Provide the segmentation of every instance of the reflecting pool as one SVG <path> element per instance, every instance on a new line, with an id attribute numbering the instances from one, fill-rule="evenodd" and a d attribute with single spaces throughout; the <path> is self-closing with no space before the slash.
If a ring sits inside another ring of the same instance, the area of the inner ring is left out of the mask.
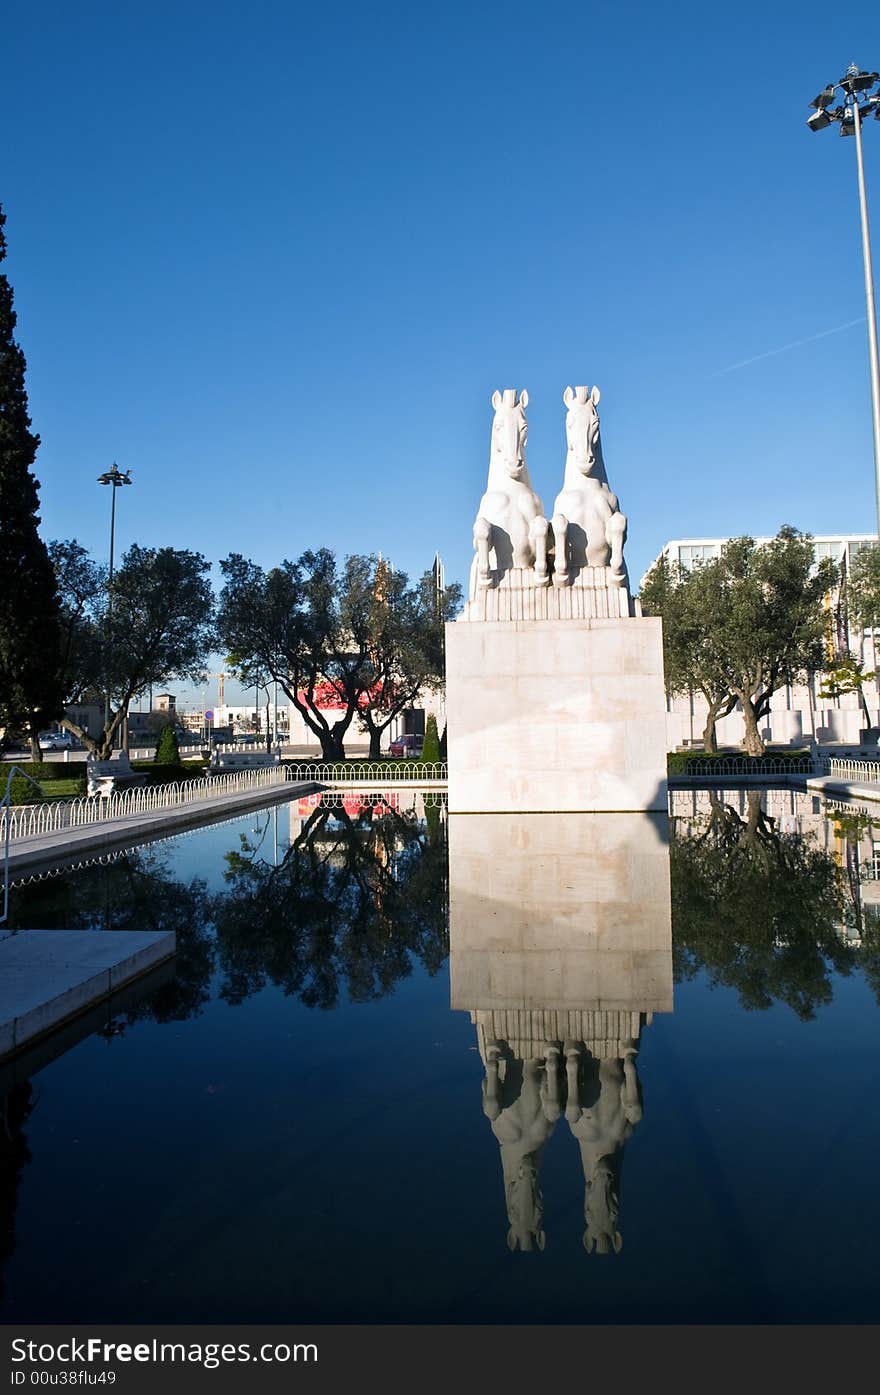
<path id="1" fill-rule="evenodd" d="M 175 929 L 177 960 L 0 1068 L 0 1316 L 6 1322 L 108 1322 L 863 1323 L 877 1320 L 880 1211 L 872 1183 L 879 1153 L 880 837 L 867 808 L 826 806 L 808 795 L 773 791 L 674 792 L 669 818 L 653 815 L 448 816 L 440 794 L 315 795 L 15 886 L 10 909 L 18 927 Z"/>

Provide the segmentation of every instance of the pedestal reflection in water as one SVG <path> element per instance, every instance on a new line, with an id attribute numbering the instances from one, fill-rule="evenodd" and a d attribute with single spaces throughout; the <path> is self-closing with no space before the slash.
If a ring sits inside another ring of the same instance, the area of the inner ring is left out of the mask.
<path id="1" fill-rule="evenodd" d="M 673 1011 L 668 819 L 663 814 L 449 815 L 450 1006 L 470 1012 L 484 1069 L 482 1106 L 500 1150 L 510 1249 L 543 1250 L 546 1242 L 540 1174 L 543 1152 L 557 1128 L 566 1126 L 578 1143 L 585 1186 L 583 1243 L 588 1252 L 618 1252 L 622 1244 L 620 1205 L 623 1148 L 643 1114 L 637 1062 L 642 1032 L 656 1012 Z"/>

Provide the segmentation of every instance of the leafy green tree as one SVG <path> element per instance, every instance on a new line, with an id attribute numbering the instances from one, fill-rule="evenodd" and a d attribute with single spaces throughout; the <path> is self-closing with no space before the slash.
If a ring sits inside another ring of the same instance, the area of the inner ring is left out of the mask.
<path id="1" fill-rule="evenodd" d="M 873 681 L 876 676 L 874 672 L 865 672 L 863 662 L 854 656 L 848 654 L 839 657 L 825 673 L 819 692 L 820 698 L 837 700 L 842 696 L 855 692 L 858 696 L 866 727 L 871 725 L 870 715 L 863 689 L 865 683 Z"/>
<path id="2" fill-rule="evenodd" d="M 803 1020 L 814 1018 L 817 1008 L 832 1001 L 831 973 L 849 973 L 856 963 L 856 952 L 839 934 L 848 917 L 846 889 L 841 871 L 831 855 L 798 835 L 780 834 L 762 808 L 760 790 L 749 790 L 745 818 L 713 792 L 709 816 L 695 824 L 691 820 L 673 819 L 670 848 L 674 966 L 677 979 L 687 980 L 704 970 L 711 984 L 735 988 L 744 1007 L 764 1010 L 777 1001 L 785 1002 Z"/>
<path id="3" fill-rule="evenodd" d="M 166 723 L 160 733 L 154 760 L 158 764 L 167 764 L 180 765 L 180 753 L 176 733 L 172 724 Z"/>
<path id="4" fill-rule="evenodd" d="M 210 565 L 201 554 L 184 550 L 131 547 L 114 573 L 110 595 L 103 570 L 92 563 L 84 549 L 75 541 L 52 544 L 52 555 L 62 596 L 64 703 L 103 702 L 105 689 L 109 689 L 110 716 L 97 740 L 69 718 L 63 722 L 98 758 L 109 758 L 132 699 L 146 688 L 166 684 L 174 677 L 202 682 L 205 665 L 214 645 L 214 600 L 208 576 Z"/>
<path id="5" fill-rule="evenodd" d="M 25 384 L 26 358 L 13 336 L 16 323 L 11 286 L 5 274 L 0 274 L 0 577 L 4 578 L 0 591 L 0 726 L 28 732 L 33 760 L 39 760 L 38 731 L 63 714 L 63 696 L 58 664 L 60 602 L 47 547 L 39 535 L 38 482 L 32 471 L 40 438 L 32 432 Z M 5 216 L 0 207 L 0 262 L 6 257 Z"/>
<path id="6" fill-rule="evenodd" d="M 662 623 L 665 685 L 668 697 L 700 693 L 705 700 L 707 709 L 703 733 L 703 747 L 708 752 L 717 751 L 717 721 L 734 709 L 736 698 L 729 692 L 728 673 L 705 648 L 702 642 L 707 612 L 717 608 L 720 577 L 717 570 L 698 566 L 691 571 L 669 565 L 665 557 L 661 557 L 648 574 L 640 594 L 644 614 L 661 617 Z"/>
<path id="7" fill-rule="evenodd" d="M 751 537 L 734 538 L 723 547 L 720 557 L 705 562 L 690 573 L 655 577 L 646 588 L 646 612 L 661 614 L 669 631 L 665 652 L 669 655 L 671 691 L 701 690 L 710 706 L 710 738 L 714 732 L 714 719 L 739 703 L 745 724 L 745 751 L 752 756 L 765 752 L 758 724 L 768 714 L 773 692 L 822 667 L 826 621 L 823 599 L 837 582 L 837 568 L 827 559 L 814 566 L 812 538 L 786 525 L 768 544 L 758 545 Z"/>
<path id="8" fill-rule="evenodd" d="M 421 758 L 423 762 L 435 763 L 440 761 L 440 743 L 438 733 L 436 717 L 433 713 L 429 713 L 426 722 L 426 727 L 422 754 Z"/>
<path id="9" fill-rule="evenodd" d="M 286 561 L 268 572 L 236 553 L 221 562 L 225 582 L 220 599 L 218 630 L 235 673 L 247 687 L 268 677 L 277 682 L 319 740 L 325 760 L 343 759 L 345 737 L 356 719 L 370 734 L 370 758 L 379 757 L 383 732 L 426 684 L 439 685 L 444 675 L 443 624 L 460 605 L 460 587 L 448 586 L 438 606 L 430 572 L 412 587 L 406 575 L 371 556 L 349 556 L 341 568 L 330 550 L 307 551 L 295 562 Z"/>
<path id="10" fill-rule="evenodd" d="M 880 544 L 875 543 L 861 547 L 853 560 L 849 574 L 847 595 L 850 618 L 861 630 L 877 628 L 880 624 Z"/>

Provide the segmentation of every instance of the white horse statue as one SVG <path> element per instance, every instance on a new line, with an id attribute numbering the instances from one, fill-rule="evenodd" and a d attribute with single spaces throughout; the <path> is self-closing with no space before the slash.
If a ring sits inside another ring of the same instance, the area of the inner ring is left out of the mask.
<path id="1" fill-rule="evenodd" d="M 542 1224 L 543 1204 L 538 1177 L 541 1155 L 561 1113 L 558 1070 L 560 1055 L 559 1047 L 548 1043 L 545 1059 L 516 1060 L 500 1042 L 489 1041 L 486 1045 L 486 1077 L 483 1083 L 483 1107 L 500 1146 L 509 1224 L 507 1243 L 510 1250 L 544 1250 L 546 1239 Z"/>
<path id="2" fill-rule="evenodd" d="M 612 584 L 620 586 L 628 584 L 623 554 L 627 523 L 609 486 L 602 454 L 597 407 L 600 400 L 600 388 L 581 386 L 573 389 L 568 385 L 562 398 L 567 408 L 566 423 L 567 453 L 563 488 L 555 501 L 552 522 L 555 544 L 554 585 L 569 585 L 582 567 L 610 567 Z"/>
<path id="3" fill-rule="evenodd" d="M 564 1046 L 566 1061 L 567 1091 L 566 1119 L 579 1144 L 585 1180 L 585 1230 L 582 1243 L 589 1254 L 595 1249 L 599 1254 L 620 1253 L 622 1237 L 618 1228 L 619 1206 L 618 1183 L 621 1160 L 619 1153 L 642 1116 L 635 1062 L 637 1048 L 634 1042 L 620 1043 L 620 1058 L 598 1060 L 588 1055 L 581 1070 L 582 1052 L 581 1044 L 566 1042 Z M 589 1106 L 582 1105 L 582 1098 L 588 1095 L 593 1098 Z"/>
<path id="4" fill-rule="evenodd" d="M 477 587 L 492 584 L 494 570 L 497 579 L 512 567 L 535 569 L 538 585 L 549 584 L 548 555 L 548 523 L 539 497 L 532 488 L 525 459 L 527 428 L 525 413 L 529 398 L 524 389 L 518 398 L 514 388 L 496 392 L 491 398 L 495 413 L 492 429 L 487 489 L 481 499 L 473 533 Z"/>

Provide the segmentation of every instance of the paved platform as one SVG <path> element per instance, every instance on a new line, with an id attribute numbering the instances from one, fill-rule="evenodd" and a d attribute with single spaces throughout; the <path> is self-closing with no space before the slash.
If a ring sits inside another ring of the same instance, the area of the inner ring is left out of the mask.
<path id="1" fill-rule="evenodd" d="M 175 954 L 176 948 L 174 932 L 47 930 L 23 930 L 0 935 L 0 1058 L 5 1057 L 72 1018 Z"/>
<path id="2" fill-rule="evenodd" d="M 9 871 L 12 879 L 22 871 L 59 865 L 99 852 L 170 836 L 174 831 L 233 817 L 255 807 L 291 800 L 324 788 L 316 783 L 291 781 L 230 794 L 225 793 L 173 807 L 46 833 L 30 838 L 16 838 L 9 842 Z M 0 874 L 2 874 L 3 847 L 0 843 Z"/>
<path id="3" fill-rule="evenodd" d="M 808 778 L 805 785 L 810 792 L 829 798 L 880 803 L 880 783 L 874 782 L 847 780 L 833 775 Z"/>

